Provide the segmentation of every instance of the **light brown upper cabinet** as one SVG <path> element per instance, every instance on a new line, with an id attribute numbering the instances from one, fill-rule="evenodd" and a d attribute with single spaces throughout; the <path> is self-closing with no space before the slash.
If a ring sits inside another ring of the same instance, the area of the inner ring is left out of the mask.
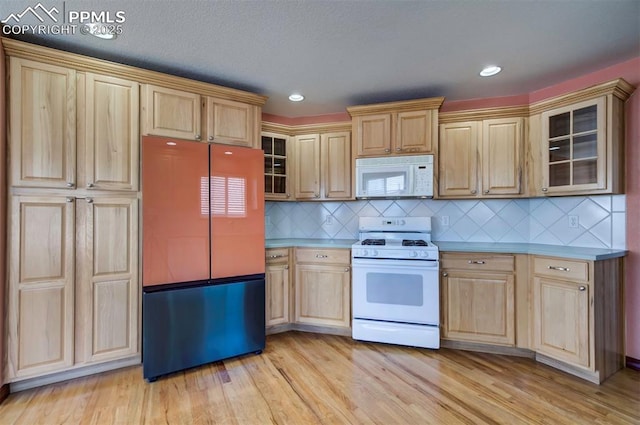
<path id="1" fill-rule="evenodd" d="M 136 191 L 138 187 L 138 138 L 139 85 L 132 81 L 90 73 L 83 73 L 60 67 L 11 57 L 10 100 L 10 114 L 12 165 L 11 170 L 12 180 L 11 185 L 18 187 L 63 188 L 72 189 L 79 188 Z"/>
<path id="2" fill-rule="evenodd" d="M 9 117 L 11 162 L 12 168 L 10 185 L 15 186 L 57 188 L 75 188 L 76 184 L 76 70 L 12 57 L 10 61 L 9 100 Z"/>
<path id="3" fill-rule="evenodd" d="M 489 119 L 474 121 L 440 123 L 439 162 L 439 198 L 497 197 L 510 197 L 523 193 L 523 150 L 524 118 L 519 117 Z"/>
<path id="4" fill-rule="evenodd" d="M 288 135 L 266 132 L 261 132 L 261 138 L 262 150 L 264 151 L 265 161 L 264 169 L 265 183 L 265 200 L 286 200 L 291 199 L 292 188 L 291 179 L 292 158 L 291 149 L 291 139 Z"/>
<path id="5" fill-rule="evenodd" d="M 205 103 L 204 124 L 205 136 L 207 141 L 211 142 L 250 147 L 254 147 L 255 143 L 256 120 L 261 118 L 256 117 L 255 106 L 239 102 L 228 100 L 218 99 L 211 97 L 207 97 Z"/>
<path id="6" fill-rule="evenodd" d="M 241 102 L 200 95 L 195 93 L 178 90 L 147 84 L 144 88 L 144 104 L 142 109 L 143 125 L 143 134 L 180 138 L 188 140 L 200 140 L 217 143 L 251 147 L 258 147 L 257 137 L 261 115 L 261 107 Z"/>
<path id="7" fill-rule="evenodd" d="M 327 200 L 332 199 L 350 199 L 352 192 L 351 141 L 349 132 L 334 132 L 318 134 L 299 135 L 294 138 L 295 166 L 295 199 Z"/>
<path id="8" fill-rule="evenodd" d="M 621 78 L 577 92 L 551 99 L 531 105 L 531 126 L 530 130 L 532 169 L 531 196 L 540 196 L 618 193 L 624 193 L 624 102 L 633 92 L 634 88 Z"/>
<path id="9" fill-rule="evenodd" d="M 85 75 L 79 75 L 79 81 L 85 80 L 84 84 L 79 85 L 78 92 L 84 87 L 84 96 L 79 96 L 79 111 L 84 111 L 84 119 L 79 117 L 79 124 L 84 125 L 85 131 L 78 134 L 79 141 L 78 154 L 84 149 L 84 161 L 79 162 L 79 186 L 91 189 L 138 191 L 139 145 L 139 84 L 131 81 L 89 73 Z"/>
<path id="10" fill-rule="evenodd" d="M 170 137 L 191 140 L 202 140 L 201 123 L 201 107 L 199 94 L 147 84 L 143 86 L 143 95 L 144 103 L 142 108 L 143 134 Z"/>
<path id="11" fill-rule="evenodd" d="M 391 154 L 420 154 L 435 153 L 437 149 L 438 121 L 438 110 L 445 98 L 439 97 L 400 102 L 394 102 L 378 104 L 354 106 L 347 109 L 352 118 L 352 131 L 354 139 L 354 157 L 360 157 L 383 156 Z"/>

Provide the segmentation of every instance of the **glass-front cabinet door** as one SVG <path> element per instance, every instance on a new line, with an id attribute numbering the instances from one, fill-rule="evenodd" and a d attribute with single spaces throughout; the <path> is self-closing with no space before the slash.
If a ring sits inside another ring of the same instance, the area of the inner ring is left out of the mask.
<path id="1" fill-rule="evenodd" d="M 289 136 L 263 132 L 261 138 L 262 148 L 264 152 L 264 171 L 265 193 L 265 199 L 290 199 L 289 178 L 289 169 L 290 165 L 289 161 L 288 150 Z"/>
<path id="2" fill-rule="evenodd" d="M 606 188 L 606 97 L 601 97 L 596 99 L 549 111 L 542 113 L 542 134 L 543 138 L 542 153 L 542 189 L 543 193 L 566 192 L 602 189 Z"/>

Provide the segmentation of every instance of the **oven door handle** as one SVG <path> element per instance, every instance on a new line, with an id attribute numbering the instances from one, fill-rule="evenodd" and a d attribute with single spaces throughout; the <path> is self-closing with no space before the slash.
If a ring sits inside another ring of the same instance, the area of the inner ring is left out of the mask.
<path id="1" fill-rule="evenodd" d="M 352 258 L 352 269 L 372 267 L 382 267 L 392 269 L 408 269 L 433 270 L 437 271 L 439 268 L 439 260 L 407 260 L 385 259 L 370 259 Z"/>

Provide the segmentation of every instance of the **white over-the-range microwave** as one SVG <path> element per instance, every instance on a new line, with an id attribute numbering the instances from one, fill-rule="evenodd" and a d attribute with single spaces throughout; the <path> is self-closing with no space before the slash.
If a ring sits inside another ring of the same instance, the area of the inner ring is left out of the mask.
<path id="1" fill-rule="evenodd" d="M 407 197 L 422 198 L 433 198 L 434 155 L 415 155 L 413 156 L 402 156 L 371 158 L 356 158 L 356 198 L 403 198 Z"/>

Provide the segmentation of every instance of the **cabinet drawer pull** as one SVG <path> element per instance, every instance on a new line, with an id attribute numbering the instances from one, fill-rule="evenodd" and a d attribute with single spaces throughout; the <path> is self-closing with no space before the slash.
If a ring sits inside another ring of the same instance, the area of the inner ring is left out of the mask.
<path id="1" fill-rule="evenodd" d="M 485 264 L 485 261 L 481 260 L 468 260 L 468 264 Z"/>
<path id="2" fill-rule="evenodd" d="M 586 289 L 586 287 L 584 286 L 580 286 L 578 287 L 579 291 L 585 291 Z"/>
<path id="3" fill-rule="evenodd" d="M 285 257 L 286 256 L 281 254 L 278 254 L 274 255 L 270 255 L 269 258 L 273 258 L 272 259 Z"/>
<path id="4" fill-rule="evenodd" d="M 569 272 L 570 270 L 570 268 L 554 266 L 548 266 L 548 269 L 553 270 L 561 271 L 565 272 Z"/>
<path id="5" fill-rule="evenodd" d="M 328 258 L 328 256 L 323 254 L 316 254 L 316 256 L 314 257 L 319 258 Z"/>

